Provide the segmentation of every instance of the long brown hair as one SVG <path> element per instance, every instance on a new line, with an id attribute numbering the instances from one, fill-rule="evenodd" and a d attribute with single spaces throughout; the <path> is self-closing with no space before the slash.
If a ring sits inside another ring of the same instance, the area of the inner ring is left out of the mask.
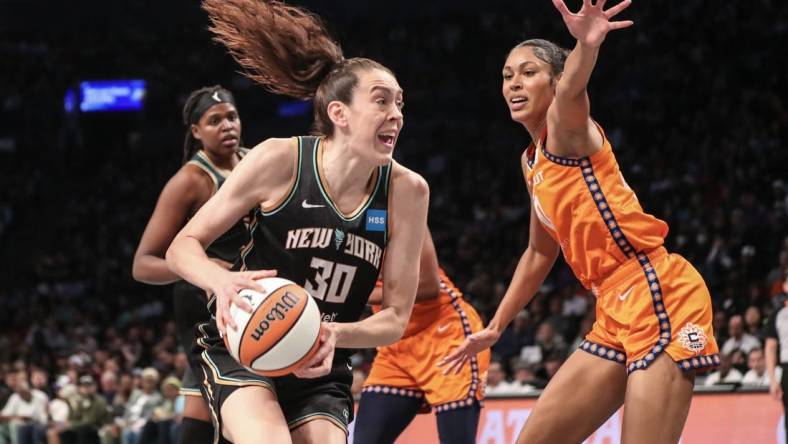
<path id="1" fill-rule="evenodd" d="M 370 59 L 360 58 L 345 59 L 338 43 L 333 40 L 318 16 L 304 9 L 287 5 L 278 0 L 203 0 L 202 7 L 208 14 L 211 23 L 209 30 L 214 33 L 214 40 L 226 46 L 229 52 L 242 68 L 245 75 L 271 92 L 302 99 L 314 98 L 315 132 L 331 137 L 335 129 L 327 113 L 327 105 L 336 99 L 348 105 L 358 81 L 358 72 L 370 69 L 380 69 L 393 74 L 389 69 Z"/>

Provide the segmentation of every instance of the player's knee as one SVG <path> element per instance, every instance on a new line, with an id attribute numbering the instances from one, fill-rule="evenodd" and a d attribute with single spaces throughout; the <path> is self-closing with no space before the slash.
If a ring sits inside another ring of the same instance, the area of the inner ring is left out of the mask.
<path id="1" fill-rule="evenodd" d="M 245 386 L 233 390 L 224 401 L 220 409 L 222 428 L 222 436 L 236 444 L 253 443 L 259 442 L 260 437 L 264 436 L 272 442 L 290 442 L 290 433 L 281 411 L 278 401 L 270 390 L 257 386 Z M 254 416 L 247 413 L 255 412 Z"/>

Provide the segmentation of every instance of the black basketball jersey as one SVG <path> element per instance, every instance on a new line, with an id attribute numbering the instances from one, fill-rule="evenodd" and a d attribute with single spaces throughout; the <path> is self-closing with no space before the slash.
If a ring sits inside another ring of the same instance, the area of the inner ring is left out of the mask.
<path id="1" fill-rule="evenodd" d="M 211 258 L 217 258 L 230 263 L 235 263 L 241 249 L 249 240 L 249 233 L 246 224 L 240 219 L 239 221 L 219 237 L 211 244 L 206 248 L 206 254 Z M 215 194 L 227 178 L 210 160 L 204 152 L 200 149 L 187 163 L 198 167 L 208 174 L 214 184 L 213 194 Z M 240 148 L 237 154 L 242 159 L 249 150 L 245 148 Z"/>
<path id="2" fill-rule="evenodd" d="M 322 181 L 319 169 L 320 137 L 303 136 L 298 138 L 298 167 L 294 186 L 290 193 L 279 206 L 269 211 L 257 210 L 250 227 L 252 241 L 241 253 L 241 269 L 277 269 L 277 275 L 303 286 L 315 299 L 320 309 L 322 320 L 328 322 L 353 322 L 359 320 L 381 269 L 387 238 L 388 183 L 391 165 L 377 167 L 372 178 L 367 198 L 352 215 L 343 215 L 331 200 Z"/>

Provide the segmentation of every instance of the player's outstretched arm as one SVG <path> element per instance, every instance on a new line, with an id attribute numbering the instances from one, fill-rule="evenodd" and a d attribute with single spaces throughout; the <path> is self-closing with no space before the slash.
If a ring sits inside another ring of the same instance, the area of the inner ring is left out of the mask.
<path id="1" fill-rule="evenodd" d="M 563 0 L 552 0 L 555 7 L 561 14 L 567 28 L 577 42 L 566 61 L 563 72 L 556 86 L 556 94 L 548 113 L 548 126 L 554 139 L 548 148 L 554 149 L 556 154 L 564 156 L 581 157 L 592 154 L 601 147 L 602 139 L 590 118 L 590 106 L 587 90 L 587 86 L 596 63 L 600 47 L 609 32 L 631 26 L 633 22 L 628 20 L 620 21 L 612 21 L 613 17 L 631 5 L 631 0 L 625 0 L 604 11 L 606 0 L 598 0 L 593 5 L 591 0 L 583 0 L 582 8 L 576 13 L 570 12 Z"/>
<path id="2" fill-rule="evenodd" d="M 551 269 L 558 255 L 559 249 L 558 245 L 549 235 L 539 221 L 532 205 L 530 221 L 530 228 L 529 245 L 521 258 L 515 271 L 510 284 L 493 318 L 486 328 L 470 336 L 456 349 L 437 365 L 446 367 L 444 374 L 453 371 L 459 372 L 465 362 L 471 357 L 495 344 L 502 333 L 517 314 L 530 302 Z"/>
<path id="3" fill-rule="evenodd" d="M 216 295 L 217 300 L 216 311 L 217 327 L 224 333 L 226 324 L 235 329 L 235 324 L 229 313 L 231 302 L 248 311 L 252 308 L 236 293 L 246 287 L 259 291 L 263 290 L 254 280 L 275 275 L 274 271 L 262 270 L 243 272 L 231 272 L 210 260 L 204 249 L 252 209 L 267 202 L 274 202 L 284 195 L 293 175 L 293 171 L 280 166 L 292 164 L 295 153 L 292 149 L 292 141 L 288 139 L 269 139 L 250 151 L 236 167 L 216 194 L 206 202 L 175 238 L 166 254 L 167 263 L 173 271 L 186 280 Z"/>
<path id="4" fill-rule="evenodd" d="M 381 311 L 361 321 L 352 323 L 333 324 L 337 329 L 337 348 L 369 348 L 394 343 L 401 337 L 407 325 L 416 294 L 419 278 L 420 256 L 422 249 L 426 228 L 429 188 L 425 180 L 415 173 L 395 163 L 393 167 L 389 209 L 390 213 L 390 233 L 383 266 L 385 273 L 382 292 Z"/>

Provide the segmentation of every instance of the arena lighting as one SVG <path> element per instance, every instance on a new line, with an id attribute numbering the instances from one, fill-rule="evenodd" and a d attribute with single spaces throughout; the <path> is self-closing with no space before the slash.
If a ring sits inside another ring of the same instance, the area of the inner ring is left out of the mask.
<path id="1" fill-rule="evenodd" d="M 79 109 L 83 112 L 131 111 L 142 111 L 146 92 L 146 81 L 139 79 L 123 79 L 119 80 L 107 80 L 85 81 L 81 82 L 79 88 Z"/>
<path id="2" fill-rule="evenodd" d="M 288 118 L 293 117 L 304 116 L 309 115 L 312 109 L 312 101 L 290 101 L 283 103 L 279 104 L 277 108 L 277 116 Z"/>

